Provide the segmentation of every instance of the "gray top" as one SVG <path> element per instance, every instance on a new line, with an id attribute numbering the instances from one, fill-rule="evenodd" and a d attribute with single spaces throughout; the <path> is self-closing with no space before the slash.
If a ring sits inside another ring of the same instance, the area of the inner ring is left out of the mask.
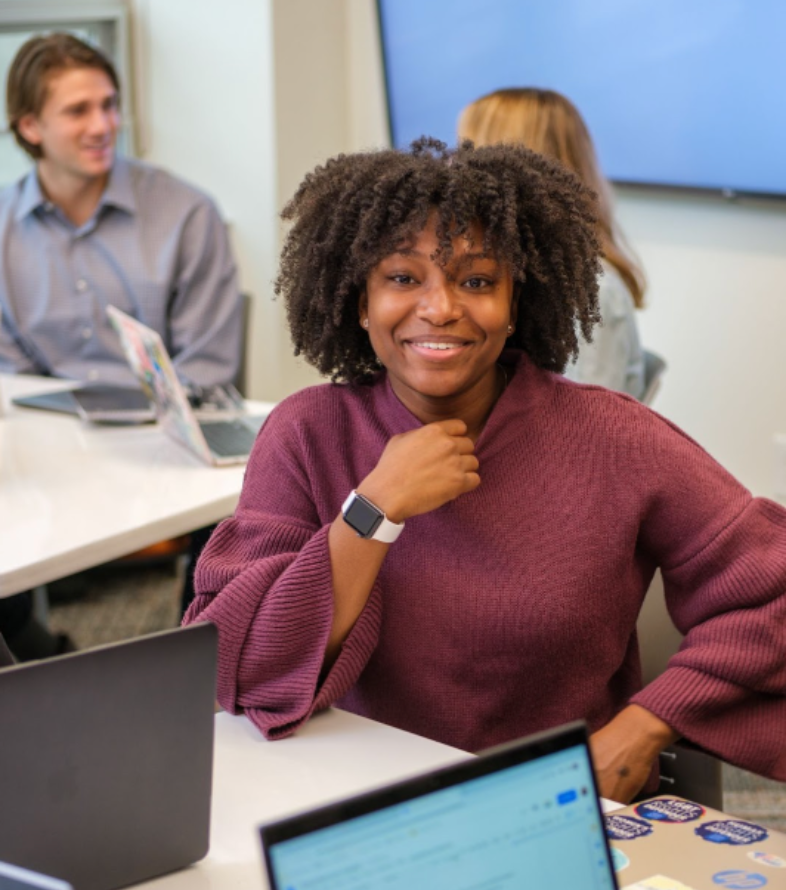
<path id="1" fill-rule="evenodd" d="M 162 337 L 184 382 L 203 387 L 231 382 L 237 373 L 241 331 L 241 306 L 236 270 L 224 225 L 213 202 L 201 192 L 161 170 L 134 160 L 116 159 L 107 187 L 91 220 L 78 228 L 42 194 L 35 170 L 0 193 L 0 317 L 0 372 L 41 374 L 130 386 L 137 385 L 106 316 L 106 306 L 114 305 L 156 330 Z"/>
<path id="2" fill-rule="evenodd" d="M 602 323 L 594 328 L 592 343 L 582 342 L 577 360 L 566 368 L 565 376 L 577 382 L 600 385 L 641 399 L 645 389 L 643 352 L 639 339 L 634 304 L 630 293 L 614 267 L 604 261 L 603 266 L 604 273 L 599 281 L 599 306 Z"/>

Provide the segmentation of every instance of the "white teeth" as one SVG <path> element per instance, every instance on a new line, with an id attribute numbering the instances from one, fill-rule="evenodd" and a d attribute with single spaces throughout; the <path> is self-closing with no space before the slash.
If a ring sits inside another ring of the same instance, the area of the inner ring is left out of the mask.
<path id="1" fill-rule="evenodd" d="M 438 350 L 446 350 L 457 347 L 459 344 L 455 343 L 435 342 L 419 342 L 417 345 L 423 348 Z"/>

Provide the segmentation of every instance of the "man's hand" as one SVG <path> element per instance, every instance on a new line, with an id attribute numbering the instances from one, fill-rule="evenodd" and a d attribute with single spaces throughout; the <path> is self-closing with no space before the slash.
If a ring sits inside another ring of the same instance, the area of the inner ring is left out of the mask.
<path id="1" fill-rule="evenodd" d="M 375 469 L 362 481 L 357 490 L 383 511 L 392 522 L 401 522 L 413 516 L 429 512 L 479 486 L 480 480 L 473 442 L 466 436 L 467 428 L 463 421 L 457 419 L 431 423 L 409 432 L 393 436 L 388 443 Z"/>
<path id="2" fill-rule="evenodd" d="M 599 789 L 601 796 L 621 803 L 628 803 L 641 789 L 649 777 L 653 761 L 663 749 L 678 739 L 679 735 L 670 726 L 642 707 L 635 705 L 629 705 L 604 727 L 591 736 L 590 743 Z"/>

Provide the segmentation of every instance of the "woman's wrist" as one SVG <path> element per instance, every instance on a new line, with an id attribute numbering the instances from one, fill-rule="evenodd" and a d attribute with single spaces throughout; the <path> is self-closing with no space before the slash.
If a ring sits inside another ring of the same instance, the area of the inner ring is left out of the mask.
<path id="1" fill-rule="evenodd" d="M 385 485 L 372 478 L 372 473 L 357 486 L 356 491 L 378 508 L 383 511 L 388 520 L 397 524 L 404 522 L 409 516 L 390 486 Z"/>
<path id="2" fill-rule="evenodd" d="M 655 756 L 680 738 L 680 734 L 664 721 L 648 710 L 640 705 L 632 704 L 625 708 L 616 718 L 622 723 L 633 738 Z"/>

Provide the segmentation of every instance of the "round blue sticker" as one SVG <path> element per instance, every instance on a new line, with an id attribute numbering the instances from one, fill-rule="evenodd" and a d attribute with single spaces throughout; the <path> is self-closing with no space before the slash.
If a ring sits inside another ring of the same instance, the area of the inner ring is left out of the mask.
<path id="1" fill-rule="evenodd" d="M 683 823 L 698 820 L 705 812 L 704 808 L 697 804 L 685 800 L 662 798 L 643 802 L 635 808 L 636 814 L 648 820 L 669 823 Z"/>
<path id="2" fill-rule="evenodd" d="M 768 837 L 767 830 L 757 825 L 739 820 L 728 820 L 726 821 L 713 821 L 702 824 L 694 830 L 697 835 L 707 841 L 718 844 L 745 845 L 760 842 Z"/>
<path id="3" fill-rule="evenodd" d="M 768 883 L 767 878 L 760 874 L 736 869 L 719 872 L 713 875 L 713 882 L 729 890 L 755 890 L 764 886 Z"/>
<path id="4" fill-rule="evenodd" d="M 645 821 L 628 816 L 611 814 L 605 817 L 605 823 L 607 836 L 611 839 L 620 841 L 627 840 L 631 840 L 649 835 L 653 830 L 652 826 Z"/>

